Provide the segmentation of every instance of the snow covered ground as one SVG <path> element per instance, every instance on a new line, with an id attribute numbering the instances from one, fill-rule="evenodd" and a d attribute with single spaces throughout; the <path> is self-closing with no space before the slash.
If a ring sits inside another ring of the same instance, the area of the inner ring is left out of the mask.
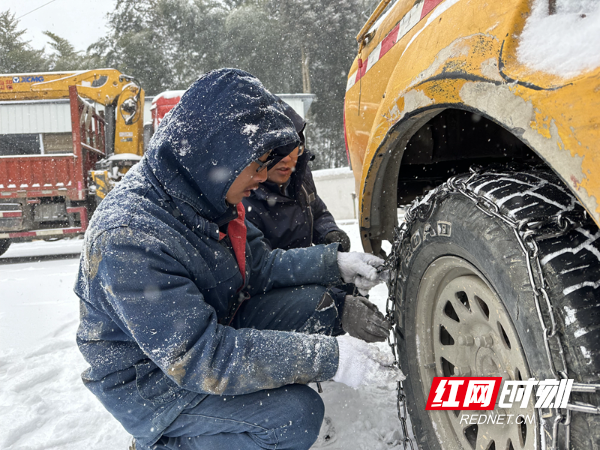
<path id="1" fill-rule="evenodd" d="M 0 259 L 0 426 L 0 450 L 82 449 L 105 450 L 127 449 L 130 438 L 120 425 L 83 386 L 79 378 L 86 365 L 75 344 L 75 335 L 78 324 L 78 301 L 72 289 L 75 281 L 82 239 L 14 244 Z M 395 402 L 395 385 L 355 390 L 333 382 L 323 383 L 327 419 L 314 449 L 372 450 L 401 448 Z M 353 250 L 362 250 L 356 221 L 346 221 L 341 226 L 351 236 Z M 384 311 L 387 294 L 386 286 L 379 286 L 371 291 L 371 299 Z"/>

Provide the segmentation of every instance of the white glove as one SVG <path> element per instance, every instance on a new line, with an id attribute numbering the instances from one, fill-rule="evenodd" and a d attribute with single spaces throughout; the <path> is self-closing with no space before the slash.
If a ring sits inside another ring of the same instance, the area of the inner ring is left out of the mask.
<path id="1" fill-rule="evenodd" d="M 338 264 L 342 279 L 347 283 L 353 283 L 358 289 L 361 295 L 367 295 L 370 289 L 386 280 L 385 272 L 379 273 L 375 269 L 385 263 L 383 259 L 368 253 L 350 252 L 346 253 L 338 252 L 337 258 Z"/>
<path id="2" fill-rule="evenodd" d="M 347 335 L 336 337 L 338 342 L 339 352 L 339 358 L 338 369 L 333 380 L 347 385 L 355 389 L 361 386 L 373 385 L 380 386 L 395 382 L 401 381 L 406 378 L 400 370 L 400 369 L 393 365 L 393 357 L 390 352 L 382 352 L 376 344 L 370 344 Z"/>

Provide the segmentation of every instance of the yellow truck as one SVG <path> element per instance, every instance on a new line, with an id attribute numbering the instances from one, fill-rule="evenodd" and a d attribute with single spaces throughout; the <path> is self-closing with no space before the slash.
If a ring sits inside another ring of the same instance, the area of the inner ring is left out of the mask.
<path id="1" fill-rule="evenodd" d="M 88 220 L 96 205 L 128 169 L 142 158 L 143 150 L 143 117 L 144 91 L 134 79 L 112 68 L 86 71 L 56 73 L 0 74 L 0 254 L 4 253 L 12 242 L 44 238 L 51 239 L 85 232 Z"/>
<path id="2" fill-rule="evenodd" d="M 359 200 L 361 238 L 365 251 L 383 255 L 384 240 L 392 244 L 386 263 L 392 274 L 388 312 L 395 325 L 393 348 L 408 379 L 399 386 L 398 405 L 405 443 L 416 449 L 600 449 L 600 38 L 600 9 L 597 2 L 553 0 L 383 0 L 357 36 L 358 53 L 348 73 L 344 112 L 344 131 Z M 448 386 L 471 385 L 475 377 L 486 377 L 503 386 L 489 410 L 478 411 L 466 400 L 459 402 Z"/>

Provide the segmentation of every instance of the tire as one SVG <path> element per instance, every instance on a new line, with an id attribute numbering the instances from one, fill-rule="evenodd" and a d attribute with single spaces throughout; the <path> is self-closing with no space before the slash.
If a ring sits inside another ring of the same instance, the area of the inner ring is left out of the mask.
<path id="1" fill-rule="evenodd" d="M 0 239 L 0 256 L 4 254 L 8 249 L 10 247 L 11 241 L 8 239 Z"/>
<path id="2" fill-rule="evenodd" d="M 535 416 L 535 423 L 473 426 L 458 421 L 462 414 L 451 411 L 426 411 L 425 406 L 434 376 L 497 376 L 514 380 L 533 378 L 541 380 L 554 379 L 544 346 L 543 330 L 539 320 L 524 253 L 512 229 L 499 219 L 485 214 L 463 195 L 456 193 L 449 195 L 437 205 L 426 221 L 415 220 L 407 231 L 411 242 L 405 241 L 396 297 L 398 348 L 400 364 L 407 377 L 404 385 L 410 415 L 418 445 L 423 449 L 504 449 L 524 450 L 552 447 L 552 420 L 541 418 L 543 410 L 534 409 L 531 401 L 527 410 L 519 409 L 515 402 L 514 411 L 497 411 L 493 413 Z M 600 232 L 594 222 L 588 219 L 583 225 L 563 235 L 538 242 L 543 271 L 550 300 L 553 306 L 567 363 L 568 377 L 580 382 L 598 383 L 600 378 Z M 554 175 L 541 169 L 525 173 L 483 173 L 468 185 L 471 190 L 490 199 L 500 207 L 501 213 L 517 220 L 557 214 L 562 211 L 581 210 L 581 206 Z M 571 449 L 600 449 L 600 422 L 597 416 L 573 412 L 571 430 Z M 598 394 L 571 393 L 570 399 L 600 405 Z M 564 445 L 564 426 L 559 426 L 559 445 Z M 540 445 L 540 426 L 543 432 L 545 445 Z"/>

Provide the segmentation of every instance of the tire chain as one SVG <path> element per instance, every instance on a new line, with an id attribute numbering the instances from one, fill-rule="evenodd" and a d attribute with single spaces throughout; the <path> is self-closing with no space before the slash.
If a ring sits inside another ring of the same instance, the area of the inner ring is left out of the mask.
<path id="1" fill-rule="evenodd" d="M 435 210 L 438 204 L 450 195 L 461 195 L 473 202 L 477 208 L 489 217 L 496 217 L 512 229 L 525 256 L 530 282 L 533 288 L 537 314 L 543 331 L 546 354 L 551 372 L 557 380 L 567 378 L 565 357 L 557 326 L 553 308 L 546 290 L 546 284 L 540 263 L 538 241 L 561 236 L 582 225 L 587 216 L 585 211 L 564 211 L 553 216 L 535 217 L 517 221 L 502 213 L 498 205 L 491 200 L 474 192 L 469 184 L 486 174 L 490 174 L 496 171 L 488 169 L 484 172 L 479 167 L 472 167 L 469 175 L 460 175 L 450 178 L 446 182 L 427 193 L 423 198 L 417 199 L 407 207 L 403 223 L 395 228 L 391 251 L 380 270 L 389 270 L 390 280 L 388 284 L 389 293 L 386 305 L 387 318 L 392 324 L 394 331 L 388 340 L 394 359 L 394 364 L 399 365 L 396 352 L 398 339 L 396 328 L 396 297 L 398 286 L 398 277 L 405 281 L 408 274 L 404 273 L 401 263 L 402 257 L 411 254 L 411 245 L 408 233 L 415 221 L 426 222 Z M 600 414 L 600 407 L 579 402 L 568 404 L 564 413 L 558 408 L 554 409 L 553 438 L 551 450 L 558 450 L 558 436 L 559 424 L 565 427 L 565 449 L 570 449 L 570 432 L 571 410 L 591 414 Z M 398 382 L 397 391 L 397 408 L 402 430 L 402 443 L 404 449 L 417 450 L 417 445 L 409 436 L 407 402 L 402 382 Z M 572 392 L 591 392 L 600 391 L 600 384 L 573 383 Z M 556 359 L 561 363 L 561 369 L 556 368 Z M 554 351 L 551 346 L 552 338 L 556 342 Z"/>

